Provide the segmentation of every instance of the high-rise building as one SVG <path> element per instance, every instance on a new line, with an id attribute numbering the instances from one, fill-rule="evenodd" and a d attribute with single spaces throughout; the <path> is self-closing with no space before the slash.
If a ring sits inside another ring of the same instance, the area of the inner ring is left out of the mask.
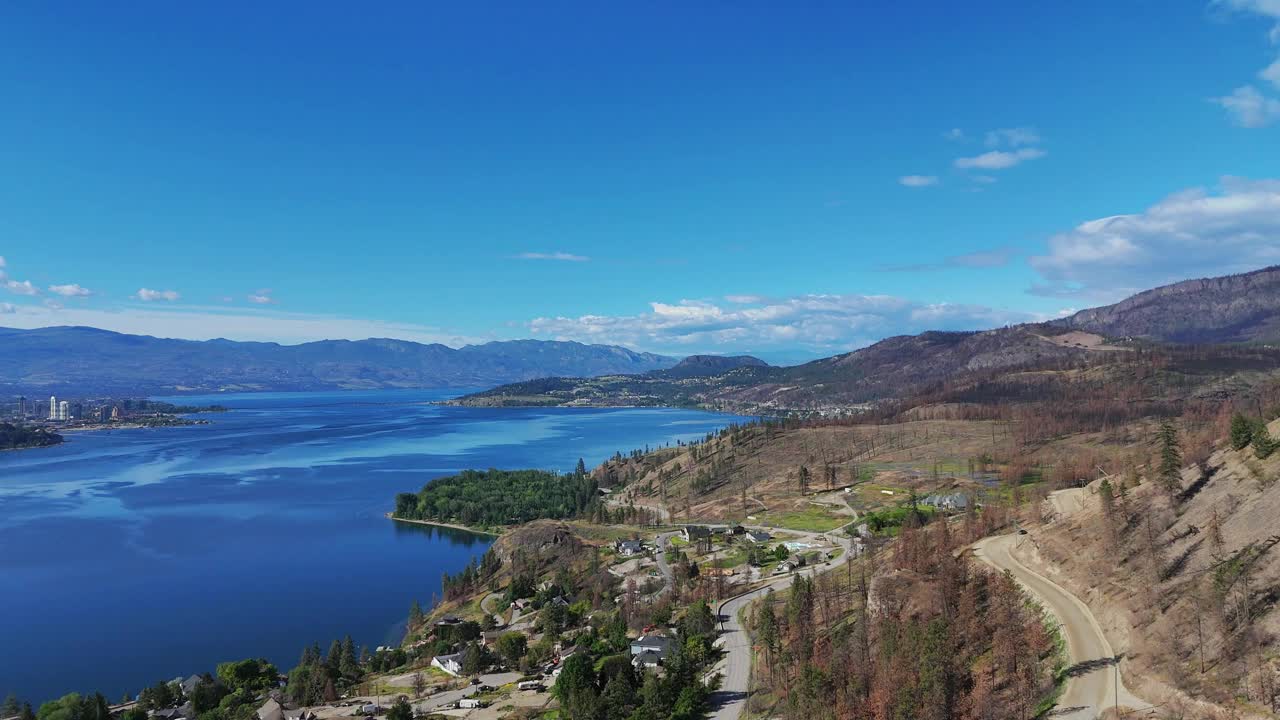
<path id="1" fill-rule="evenodd" d="M 50 408 L 48 420 L 58 420 L 58 402 L 56 396 L 51 396 L 49 403 Z"/>
<path id="2" fill-rule="evenodd" d="M 24 419 L 26 416 L 26 400 L 25 396 L 20 396 L 18 399 L 18 415 L 19 419 Z"/>
<path id="3" fill-rule="evenodd" d="M 68 420 L 68 415 L 69 405 L 68 401 L 60 401 L 58 404 L 57 420 L 64 421 Z"/>

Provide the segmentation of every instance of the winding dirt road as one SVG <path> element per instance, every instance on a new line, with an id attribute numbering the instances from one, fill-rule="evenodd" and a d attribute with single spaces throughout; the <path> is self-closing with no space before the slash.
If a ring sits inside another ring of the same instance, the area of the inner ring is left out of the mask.
<path id="1" fill-rule="evenodd" d="M 976 557 L 998 570 L 1008 570 L 1059 622 L 1069 660 L 1069 676 L 1057 707 L 1050 717 L 1068 720 L 1094 720 L 1102 711 L 1117 706 L 1144 711 L 1150 710 L 1151 705 L 1135 696 L 1125 688 L 1116 666 L 1119 662 L 1091 611 L 1083 602 L 1062 587 L 1024 566 L 1012 555 L 1017 543 L 1028 542 L 1025 535 L 1011 534 L 987 538 L 973 545 Z M 1146 717 L 1148 712 L 1133 712 L 1131 717 Z"/>

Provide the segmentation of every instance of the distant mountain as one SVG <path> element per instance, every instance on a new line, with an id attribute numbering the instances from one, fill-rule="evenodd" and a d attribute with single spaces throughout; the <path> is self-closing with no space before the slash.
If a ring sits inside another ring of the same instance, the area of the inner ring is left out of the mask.
<path id="1" fill-rule="evenodd" d="M 742 367 L 768 367 L 768 363 L 754 357 L 745 355 L 735 356 L 695 355 L 687 357 L 671 368 L 656 372 L 663 377 L 672 378 L 701 377 L 721 374 Z"/>
<path id="2" fill-rule="evenodd" d="M 1166 342 L 1191 343 L 1280 342 L 1280 265 L 1248 273 L 1214 278 L 1189 280 L 1142 292 L 1114 305 L 1085 310 L 1050 324 L 1096 333 L 1109 337 L 1129 337 Z"/>
<path id="3" fill-rule="evenodd" d="M 319 341 L 297 345 L 224 340 L 192 341 L 123 334 L 87 327 L 53 327 L 30 330 L 0 328 L 0 391 L 93 394 L 103 393 L 132 394 L 184 391 L 349 389 L 400 387 L 454 387 L 485 386 L 551 376 L 581 377 L 623 373 L 641 373 L 674 367 L 678 358 L 635 352 L 622 347 L 564 342 L 527 340 L 486 343 L 459 348 L 389 339 Z"/>
<path id="4" fill-rule="evenodd" d="M 973 332 L 926 332 L 916 335 L 892 337 L 855 351 L 790 367 L 743 363 L 722 370 L 714 366 L 728 359 L 688 359 L 675 368 L 643 374 L 579 379 L 548 379 L 508 385 L 459 399 L 461 405 L 692 405 L 745 412 L 824 411 L 891 399 L 959 403 L 967 398 L 1002 393 L 1014 398 L 1053 394 L 1088 368 L 1090 382 L 1130 382 L 1135 372 L 1135 350 L 1146 343 L 1165 355 L 1145 380 L 1153 393 L 1175 387 L 1180 398 L 1228 392 L 1267 378 L 1280 369 L 1280 351 L 1247 343 L 1280 338 L 1280 268 L 1271 268 L 1247 274 L 1181 283 L 1141 293 L 1115 305 L 1083 311 L 1063 320 Z M 1151 364 L 1150 352 L 1138 360 Z M 1193 350 L 1178 345 L 1205 346 Z"/>

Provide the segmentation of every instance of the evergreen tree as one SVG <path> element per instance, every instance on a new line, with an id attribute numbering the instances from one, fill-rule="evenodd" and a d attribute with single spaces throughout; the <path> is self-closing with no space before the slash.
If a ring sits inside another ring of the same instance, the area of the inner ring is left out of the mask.
<path id="1" fill-rule="evenodd" d="M 0 717 L 7 718 L 19 715 L 23 707 L 14 693 L 9 693 L 1 707 L 0 705 Z"/>
<path id="2" fill-rule="evenodd" d="M 340 672 L 342 676 L 350 680 L 354 680 L 359 678 L 361 673 L 357 658 L 353 640 L 349 634 L 343 639 L 340 667 Z"/>
<path id="3" fill-rule="evenodd" d="M 1238 450 L 1242 450 L 1253 442 L 1255 430 L 1255 423 L 1247 417 L 1241 413 L 1237 413 L 1232 417 L 1230 429 L 1230 441 L 1234 449 Z"/>
<path id="4" fill-rule="evenodd" d="M 417 599 L 415 599 L 412 604 L 409 613 L 408 622 L 408 626 L 411 631 L 421 625 L 425 616 Z"/>
<path id="5" fill-rule="evenodd" d="M 1181 490 L 1182 455 L 1178 437 L 1177 430 L 1171 421 L 1166 420 L 1161 423 L 1157 436 L 1160 447 L 1159 472 L 1158 478 L 1159 482 L 1166 492 L 1172 496 Z"/>

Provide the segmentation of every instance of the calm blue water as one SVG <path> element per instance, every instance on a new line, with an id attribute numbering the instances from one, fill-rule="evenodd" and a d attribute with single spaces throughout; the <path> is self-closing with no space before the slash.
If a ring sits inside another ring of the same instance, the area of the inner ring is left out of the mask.
<path id="1" fill-rule="evenodd" d="M 218 661 L 264 655 L 284 669 L 292 667 L 304 645 L 351 634 L 359 645 L 396 642 L 412 599 L 427 603 L 440 588 L 441 572 L 458 570 L 490 544 L 486 537 L 394 523 L 383 518 L 397 492 L 416 490 L 428 479 L 472 467 L 571 469 L 580 456 L 591 466 L 617 451 L 699 437 L 738 418 L 683 410 L 473 409 L 429 405 L 447 393 L 428 391 L 251 394 L 183 397 L 180 402 L 224 404 L 232 412 L 206 415 L 212 425 L 70 434 L 68 442 L 55 448 L 0 453 L 0 689 L 38 702 L 67 692 L 101 690 L 113 700 L 155 681 L 212 669 Z"/>

